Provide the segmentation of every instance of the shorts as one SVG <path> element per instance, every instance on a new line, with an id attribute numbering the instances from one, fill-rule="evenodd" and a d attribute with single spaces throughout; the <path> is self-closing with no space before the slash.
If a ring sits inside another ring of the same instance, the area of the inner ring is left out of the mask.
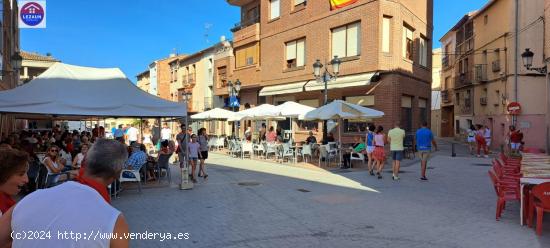
<path id="1" fill-rule="evenodd" d="M 196 161 L 199 159 L 196 157 L 189 157 L 189 160 Z"/>
<path id="2" fill-rule="evenodd" d="M 491 144 L 491 139 L 485 139 L 485 144 L 488 146 L 492 145 Z"/>
<path id="3" fill-rule="evenodd" d="M 520 147 L 521 143 L 511 143 L 511 149 L 516 150 L 518 150 Z"/>
<path id="4" fill-rule="evenodd" d="M 201 159 L 208 159 L 208 151 L 202 151 L 200 152 L 201 154 Z"/>
<path id="5" fill-rule="evenodd" d="M 467 140 L 468 143 L 475 143 L 476 142 L 475 137 L 468 137 Z"/>
<path id="6" fill-rule="evenodd" d="M 402 161 L 404 156 L 403 151 L 391 151 L 391 156 L 393 161 Z"/>
<path id="7" fill-rule="evenodd" d="M 427 161 L 429 159 L 430 155 L 431 152 L 429 151 L 419 151 L 418 153 L 418 157 L 423 161 Z"/>
<path id="8" fill-rule="evenodd" d="M 374 152 L 375 148 L 375 146 L 367 146 L 366 150 L 368 154 L 370 154 Z"/>

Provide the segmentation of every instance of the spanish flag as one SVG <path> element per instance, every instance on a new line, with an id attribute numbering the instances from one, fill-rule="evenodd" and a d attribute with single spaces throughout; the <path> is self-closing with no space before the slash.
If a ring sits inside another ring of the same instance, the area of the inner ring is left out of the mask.
<path id="1" fill-rule="evenodd" d="M 350 5 L 358 1 L 359 0 L 330 0 L 331 6 L 331 10 L 342 8 L 346 6 Z"/>

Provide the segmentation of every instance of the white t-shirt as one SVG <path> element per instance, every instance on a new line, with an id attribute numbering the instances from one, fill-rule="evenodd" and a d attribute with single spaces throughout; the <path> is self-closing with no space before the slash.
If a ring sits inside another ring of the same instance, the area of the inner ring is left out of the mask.
<path id="1" fill-rule="evenodd" d="M 76 162 L 77 163 L 72 166 L 76 167 L 81 167 L 82 162 L 84 158 L 84 155 L 82 153 L 78 153 L 80 154 L 77 154 L 75 158 Z"/>
<path id="2" fill-rule="evenodd" d="M 163 128 L 161 131 L 161 139 L 164 140 L 170 140 L 171 138 L 171 129 L 167 128 Z"/>
<path id="3" fill-rule="evenodd" d="M 61 149 L 60 154 L 61 158 L 62 158 L 66 160 L 65 165 L 67 166 L 71 166 L 72 164 L 72 157 L 70 153 L 66 152 L 65 151 Z"/>
<path id="4" fill-rule="evenodd" d="M 92 238 L 97 234 L 109 233 L 113 232 L 116 221 L 120 215 L 119 211 L 107 203 L 97 191 L 90 187 L 76 182 L 67 182 L 57 186 L 46 189 L 36 191 L 22 199 L 14 208 L 11 222 L 13 231 L 19 233 L 34 231 L 51 231 L 51 238 L 42 239 L 13 239 L 13 248 L 18 247 L 109 247 L 111 239 L 102 238 Z M 58 236 L 58 231 L 62 233 L 68 232 L 72 232 L 86 236 L 93 232 L 91 238 L 82 238 L 77 242 L 73 239 L 68 239 Z"/>
<path id="5" fill-rule="evenodd" d="M 129 142 L 130 141 L 137 141 L 138 139 L 138 129 L 133 127 L 130 127 L 127 132 Z"/>

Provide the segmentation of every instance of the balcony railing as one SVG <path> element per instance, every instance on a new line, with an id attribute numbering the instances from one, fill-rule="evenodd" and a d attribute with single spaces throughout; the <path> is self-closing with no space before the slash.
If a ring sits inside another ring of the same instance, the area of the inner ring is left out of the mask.
<path id="1" fill-rule="evenodd" d="M 483 105 L 487 105 L 487 97 L 481 97 L 480 100 L 480 104 Z"/>
<path id="2" fill-rule="evenodd" d="M 492 71 L 495 72 L 499 72 L 501 70 L 500 67 L 500 60 L 496 60 L 492 62 Z"/>
<path id="3" fill-rule="evenodd" d="M 202 111 L 206 111 L 208 109 L 212 109 L 213 107 L 212 97 L 205 97 L 204 100 L 204 110 Z"/>
<path id="4" fill-rule="evenodd" d="M 487 65 L 485 64 L 479 64 L 475 65 L 475 82 L 478 83 L 482 83 L 487 81 L 488 80 L 487 75 Z"/>
<path id="5" fill-rule="evenodd" d="M 472 85 L 473 77 L 471 70 L 467 72 L 461 73 L 461 74 L 455 77 L 455 88 L 458 88 L 470 85 Z"/>
<path id="6" fill-rule="evenodd" d="M 187 83 L 190 84 L 195 84 L 196 81 L 195 78 L 196 80 L 195 76 L 197 75 L 193 74 L 190 74 L 188 75 L 188 79 Z"/>
<path id="7" fill-rule="evenodd" d="M 259 15 L 248 19 L 235 24 L 235 25 L 231 30 L 231 32 L 235 32 L 245 28 L 249 26 L 259 22 L 260 18 Z"/>

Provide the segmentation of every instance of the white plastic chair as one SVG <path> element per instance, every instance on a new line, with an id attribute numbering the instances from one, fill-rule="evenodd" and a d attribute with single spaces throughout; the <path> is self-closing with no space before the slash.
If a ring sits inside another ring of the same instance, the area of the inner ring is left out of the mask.
<path id="1" fill-rule="evenodd" d="M 253 156 L 253 144 L 250 142 L 246 142 L 246 141 L 242 143 L 241 156 L 242 159 L 244 159 L 245 153 L 248 153 L 251 159 Z"/>
<path id="2" fill-rule="evenodd" d="M 254 144 L 253 147 L 254 153 L 258 155 L 256 156 L 260 156 L 260 154 L 265 155 L 264 152 L 265 154 L 265 149 L 263 143 L 258 143 L 260 144 Z"/>
<path id="3" fill-rule="evenodd" d="M 365 157 L 363 153 L 357 153 L 354 151 L 352 151 L 350 155 L 350 168 L 353 167 L 353 162 L 354 160 L 358 160 L 362 162 L 362 165 L 364 165 L 365 159 Z M 354 157 L 354 155 L 357 155 L 357 157 Z"/>
<path id="4" fill-rule="evenodd" d="M 265 159 L 268 159 L 269 154 L 277 155 L 277 151 L 276 146 L 274 143 L 270 143 L 266 142 L 267 143 L 263 143 L 264 148 L 265 152 Z"/>
<path id="5" fill-rule="evenodd" d="M 122 185 L 123 182 L 137 182 L 138 184 L 138 189 L 141 194 L 142 191 L 140 170 L 131 170 L 123 169 L 120 175 L 119 181 Z M 123 177 L 124 172 L 129 172 L 133 174 L 134 176 L 134 178 L 127 178 Z M 145 168 L 144 171 L 145 175 L 147 172 L 147 168 L 146 167 L 147 163 L 146 163 L 141 166 L 141 169 Z"/>
<path id="6" fill-rule="evenodd" d="M 336 153 L 328 150 L 327 147 L 330 145 L 321 145 L 320 148 L 319 162 L 319 166 L 321 165 L 321 161 L 324 157 L 325 163 L 325 167 L 331 160 L 336 159 Z"/>
<path id="7" fill-rule="evenodd" d="M 300 149 L 300 155 L 302 156 L 302 160 L 306 162 L 307 162 L 306 155 L 310 157 L 311 160 L 313 156 L 313 154 L 311 144 L 304 144 L 302 147 L 301 151 Z"/>
<path id="8" fill-rule="evenodd" d="M 216 137 L 211 137 L 208 142 L 208 148 L 209 150 L 213 150 L 213 147 L 214 149 L 217 143 L 218 138 Z"/>
<path id="9" fill-rule="evenodd" d="M 294 160 L 294 153 L 292 149 L 291 149 L 289 144 L 287 143 L 283 143 L 282 146 L 283 149 L 282 154 L 282 160 L 284 163 L 284 158 L 289 157 L 290 157 L 291 160 Z"/>
<path id="10" fill-rule="evenodd" d="M 221 137 L 217 139 L 216 140 L 215 148 L 217 148 L 219 150 L 223 149 L 225 145 L 224 143 L 225 141 L 225 137 Z"/>

